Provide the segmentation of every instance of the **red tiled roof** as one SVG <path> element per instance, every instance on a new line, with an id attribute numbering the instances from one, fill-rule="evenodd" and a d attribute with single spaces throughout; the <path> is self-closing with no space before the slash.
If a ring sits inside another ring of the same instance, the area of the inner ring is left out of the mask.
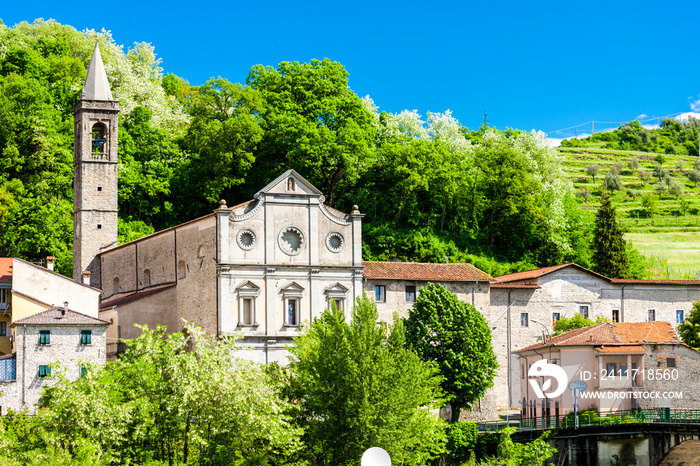
<path id="1" fill-rule="evenodd" d="M 550 342 L 539 342 L 517 351 L 519 352 L 543 348 L 569 346 L 624 346 L 632 344 L 669 343 L 682 343 L 675 332 L 671 324 L 667 322 L 657 321 L 653 322 L 619 323 L 605 323 L 593 326 L 576 329 L 562 334 L 553 336 Z"/>
<path id="2" fill-rule="evenodd" d="M 596 352 L 603 354 L 619 354 L 623 355 L 632 354 L 645 354 L 644 346 L 634 345 L 628 345 L 626 346 L 607 346 L 596 348 Z"/>
<path id="3" fill-rule="evenodd" d="M 106 301 L 101 302 L 99 306 L 101 310 L 120 305 L 128 303 L 165 290 L 174 287 L 176 283 L 171 283 L 161 286 L 152 288 L 128 295 L 119 297 Z"/>
<path id="4" fill-rule="evenodd" d="M 484 272 L 468 263 L 423 263 L 401 262 L 383 262 L 363 261 L 364 272 L 364 276 L 370 279 L 393 279 L 427 281 L 490 281 L 492 278 Z"/>
<path id="5" fill-rule="evenodd" d="M 0 258 L 0 282 L 11 282 L 12 280 L 13 258 Z"/>
<path id="6" fill-rule="evenodd" d="M 58 307 L 53 307 L 44 311 L 16 321 L 13 325 L 45 325 L 49 324 L 54 325 L 110 325 L 109 322 L 67 309 L 68 310 Z"/>
<path id="7" fill-rule="evenodd" d="M 537 289 L 541 288 L 540 286 L 535 284 L 521 283 L 504 283 L 492 282 L 490 286 L 491 288 L 512 289 Z"/>
<path id="8" fill-rule="evenodd" d="M 561 269 L 569 267 L 573 267 L 609 281 L 611 279 L 573 263 L 566 263 L 563 264 L 536 269 L 522 272 L 518 272 L 500 276 L 494 278 L 497 282 L 501 283 L 528 280 L 533 280 Z"/>

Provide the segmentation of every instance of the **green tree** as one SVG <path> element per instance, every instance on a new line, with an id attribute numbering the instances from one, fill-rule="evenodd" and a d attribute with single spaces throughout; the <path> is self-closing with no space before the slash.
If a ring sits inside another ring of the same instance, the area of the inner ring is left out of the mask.
<path id="1" fill-rule="evenodd" d="M 604 184 L 607 190 L 612 192 L 620 190 L 624 187 L 623 186 L 620 176 L 611 172 L 605 177 Z"/>
<path id="2" fill-rule="evenodd" d="M 248 181 L 252 190 L 263 186 L 289 167 L 301 172 L 325 194 L 329 205 L 335 206 L 341 193 L 355 184 L 372 159 L 372 143 L 375 138 L 372 114 L 364 107 L 362 100 L 348 87 L 348 73 L 340 63 L 326 59 L 313 60 L 309 63 L 281 62 L 276 69 L 259 65 L 252 67 L 246 83 L 261 95 L 266 109 L 262 123 L 264 135 L 255 153 L 256 161 Z"/>
<path id="3" fill-rule="evenodd" d="M 171 464 L 260 464 L 265 460 L 293 454 L 299 447 L 300 429 L 293 427 L 286 413 L 291 407 L 280 398 L 280 387 L 258 366 L 235 355 L 236 344 L 232 340 L 214 341 L 207 339 L 200 328 L 186 326 L 187 334 L 175 333 L 165 336 L 165 326 L 152 331 L 144 326 L 141 337 L 127 342 L 127 350 L 118 360 L 103 367 L 88 366 L 87 375 L 75 381 L 68 381 L 58 367 L 55 371 L 59 381 L 42 396 L 40 415 L 46 428 L 56 435 L 55 443 L 66 450 L 88 438 L 100 449 L 102 457 L 120 464 L 137 464 L 153 461 Z"/>
<path id="4" fill-rule="evenodd" d="M 654 159 L 658 164 L 659 166 L 663 166 L 666 160 L 666 157 L 662 154 L 657 154 Z"/>
<path id="5" fill-rule="evenodd" d="M 423 465 L 443 450 L 445 441 L 444 424 L 426 409 L 440 402 L 439 378 L 433 365 L 423 361 L 414 353 L 405 347 L 405 332 L 402 322 L 397 320 L 390 329 L 385 324 L 377 325 L 378 314 L 374 302 L 364 296 L 357 301 L 352 314 L 352 321 L 348 324 L 342 311 L 335 308 L 326 311 L 306 329 L 290 348 L 293 396 L 299 402 L 298 422 L 304 429 L 307 452 L 314 465 L 356 465 L 367 448 L 377 446 L 384 448 L 396 464 Z"/>
<path id="6" fill-rule="evenodd" d="M 610 319 L 597 315 L 595 319 L 585 318 L 580 314 L 576 314 L 569 318 L 562 318 L 558 320 L 554 326 L 554 335 L 558 335 L 572 330 L 596 325 L 610 321 Z"/>
<path id="7" fill-rule="evenodd" d="M 639 158 L 637 157 L 635 157 L 629 161 L 627 165 L 629 170 L 632 171 L 638 170 L 640 167 Z"/>
<path id="8" fill-rule="evenodd" d="M 651 176 L 648 171 L 642 168 L 641 167 L 638 171 L 638 175 L 642 184 L 645 184 L 650 180 Z"/>
<path id="9" fill-rule="evenodd" d="M 644 211 L 649 218 L 653 217 L 658 211 L 658 198 L 651 193 L 647 193 L 642 196 L 641 200 L 641 204 Z"/>
<path id="10" fill-rule="evenodd" d="M 593 255 L 594 271 L 611 278 L 626 278 L 629 272 L 629 268 L 625 242 L 622 231 L 617 222 L 616 213 L 611 200 L 607 195 L 601 202 L 601 205 L 596 215 L 593 244 L 594 255 Z"/>
<path id="11" fill-rule="evenodd" d="M 694 187 L 697 187 L 697 183 L 700 182 L 700 170 L 696 169 L 695 169 L 688 175 L 689 179 L 693 182 Z"/>
<path id="12" fill-rule="evenodd" d="M 586 168 L 586 174 L 592 177 L 593 179 L 593 183 L 595 183 L 595 177 L 599 172 L 601 167 L 597 164 L 588 164 Z"/>
<path id="13" fill-rule="evenodd" d="M 679 325 L 678 329 L 682 340 L 686 344 L 694 348 L 700 348 L 700 301 L 693 302 L 693 307 L 689 314 L 682 324 Z"/>
<path id="14" fill-rule="evenodd" d="M 668 171 L 660 164 L 658 164 L 654 166 L 653 173 L 654 176 L 661 180 L 667 177 L 668 175 Z"/>
<path id="15" fill-rule="evenodd" d="M 473 305 L 461 301 L 442 285 L 431 283 L 422 288 L 406 320 L 407 343 L 426 361 L 433 361 L 437 364 L 444 379 L 442 385 L 452 410 L 452 422 L 458 421 L 461 409 L 470 409 L 473 405 L 493 384 L 493 380 L 498 366 L 491 342 L 491 333 L 485 318 Z"/>
<path id="16" fill-rule="evenodd" d="M 684 190 L 684 185 L 679 181 L 675 179 L 672 179 L 669 184 L 668 187 L 669 193 L 675 196 L 677 200 L 679 196 L 683 194 Z"/>

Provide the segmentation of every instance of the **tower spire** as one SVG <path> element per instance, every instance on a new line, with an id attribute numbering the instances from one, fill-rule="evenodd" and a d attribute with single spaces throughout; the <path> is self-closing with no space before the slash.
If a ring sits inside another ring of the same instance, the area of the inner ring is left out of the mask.
<path id="1" fill-rule="evenodd" d="M 99 49 L 98 44 L 96 43 L 86 77 L 83 89 L 83 99 L 89 100 L 112 101 L 112 95 L 107 77 Z"/>

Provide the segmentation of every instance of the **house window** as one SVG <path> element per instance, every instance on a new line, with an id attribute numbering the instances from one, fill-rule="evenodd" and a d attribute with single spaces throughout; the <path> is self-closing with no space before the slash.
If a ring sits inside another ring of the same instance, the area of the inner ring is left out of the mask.
<path id="1" fill-rule="evenodd" d="M 607 377 L 615 377 L 617 370 L 617 363 L 607 363 L 606 366 L 606 373 Z"/>
<path id="2" fill-rule="evenodd" d="M 579 307 L 579 311 L 580 315 L 584 318 L 589 318 L 589 306 L 585 305 L 583 305 Z"/>
<path id="3" fill-rule="evenodd" d="M 40 331 L 39 340 L 39 344 L 42 345 L 49 345 L 50 343 L 50 331 L 48 330 L 42 330 Z"/>
<path id="4" fill-rule="evenodd" d="M 384 302 L 386 301 L 386 297 L 385 293 L 386 289 L 384 285 L 376 285 L 375 288 L 375 302 Z"/>
<path id="5" fill-rule="evenodd" d="M 40 365 L 39 368 L 39 377 L 46 377 L 51 375 L 51 370 L 50 366 L 46 365 Z"/>
<path id="6" fill-rule="evenodd" d="M 238 290 L 239 319 L 239 325 L 256 325 L 256 317 L 255 313 L 256 309 L 256 299 L 259 293 L 259 287 L 250 281 L 248 281 L 236 289 Z"/>
<path id="7" fill-rule="evenodd" d="M 648 311 L 648 321 L 651 322 L 655 321 L 655 309 L 654 311 L 653 309 Z"/>
<path id="8" fill-rule="evenodd" d="M 557 322 L 561 319 L 561 314 L 558 312 L 554 312 L 556 313 L 552 313 L 552 318 L 553 326 L 556 326 Z"/>
<path id="9" fill-rule="evenodd" d="M 0 322 L 0 336 L 4 337 L 7 336 L 7 322 Z"/>
<path id="10" fill-rule="evenodd" d="M 620 367 L 619 375 L 623 377 L 626 377 L 627 375 L 627 369 L 626 365 L 621 364 Z"/>
<path id="11" fill-rule="evenodd" d="M 416 298 L 416 287 L 414 286 L 406 286 L 405 289 L 405 296 L 406 302 L 414 302 Z"/>
<path id="12" fill-rule="evenodd" d="M 345 309 L 344 308 L 344 300 L 341 298 L 335 298 L 334 297 L 333 302 L 335 305 L 336 309 L 341 310 Z"/>
<path id="13" fill-rule="evenodd" d="M 0 288 L 0 310 L 4 310 L 7 309 L 8 300 L 7 299 L 8 293 L 8 289 L 4 288 Z"/>
<path id="14" fill-rule="evenodd" d="M 86 377 L 87 373 L 87 367 L 85 366 L 80 366 L 80 378 L 82 378 Z"/>
<path id="15" fill-rule="evenodd" d="M 676 318 L 677 324 L 682 324 L 684 321 L 684 311 L 682 310 L 677 310 L 676 313 Z"/>
<path id="16" fill-rule="evenodd" d="M 528 325 L 528 313 L 521 313 L 521 326 L 523 327 L 527 327 Z"/>
<path id="17" fill-rule="evenodd" d="M 242 308 L 242 323 L 245 325 L 252 325 L 254 321 L 254 303 L 253 298 L 241 298 Z"/>
<path id="18" fill-rule="evenodd" d="M 612 322 L 616 323 L 620 322 L 619 315 L 619 310 L 612 310 Z"/>
<path id="19" fill-rule="evenodd" d="M 91 344 L 91 340 L 92 332 L 91 330 L 82 330 L 81 333 L 80 345 L 89 345 Z"/>
<path id="20" fill-rule="evenodd" d="M 295 326 L 298 325 L 298 304 L 299 302 L 297 298 L 287 298 L 286 315 L 286 319 L 287 325 Z"/>
<path id="21" fill-rule="evenodd" d="M 666 363 L 667 368 L 675 368 L 676 366 L 676 358 L 674 357 L 670 357 L 666 359 Z"/>

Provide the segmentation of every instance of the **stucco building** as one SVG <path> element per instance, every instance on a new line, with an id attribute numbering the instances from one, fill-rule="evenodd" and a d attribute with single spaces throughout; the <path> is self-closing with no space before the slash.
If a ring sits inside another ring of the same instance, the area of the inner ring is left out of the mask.
<path id="1" fill-rule="evenodd" d="M 494 345 L 500 364 L 498 378 L 509 381 L 497 387 L 499 406 L 519 407 L 522 399 L 520 384 L 521 371 L 517 355 L 506 356 L 513 350 L 526 347 L 551 335 L 554 324 L 558 319 L 573 317 L 576 313 L 594 320 L 599 316 L 614 322 L 638 322 L 661 321 L 676 326 L 684 321 L 692 308 L 692 302 L 700 300 L 700 281 L 611 279 L 574 264 L 570 263 L 496 277 L 490 286 L 491 318 L 489 322 L 494 336 Z"/>
<path id="2" fill-rule="evenodd" d="M 700 404 L 700 396 L 697 392 L 697 381 L 700 376 L 700 352 L 682 343 L 672 325 L 667 322 L 647 322 L 607 323 L 570 331 L 516 351 L 520 373 L 518 383 L 521 393 L 521 406 L 523 418 L 532 418 L 564 415 L 573 411 L 573 392 L 566 388 L 560 396 L 547 398 L 536 392 L 536 387 L 543 387 L 550 377 L 534 376 L 539 372 L 531 368 L 539 361 L 544 360 L 563 369 L 567 376 L 566 383 L 573 381 L 583 381 L 587 387 L 578 397 L 579 410 L 594 409 L 601 413 L 656 408 L 697 409 Z M 554 378 L 550 386 L 550 393 L 557 391 L 557 383 Z"/>

